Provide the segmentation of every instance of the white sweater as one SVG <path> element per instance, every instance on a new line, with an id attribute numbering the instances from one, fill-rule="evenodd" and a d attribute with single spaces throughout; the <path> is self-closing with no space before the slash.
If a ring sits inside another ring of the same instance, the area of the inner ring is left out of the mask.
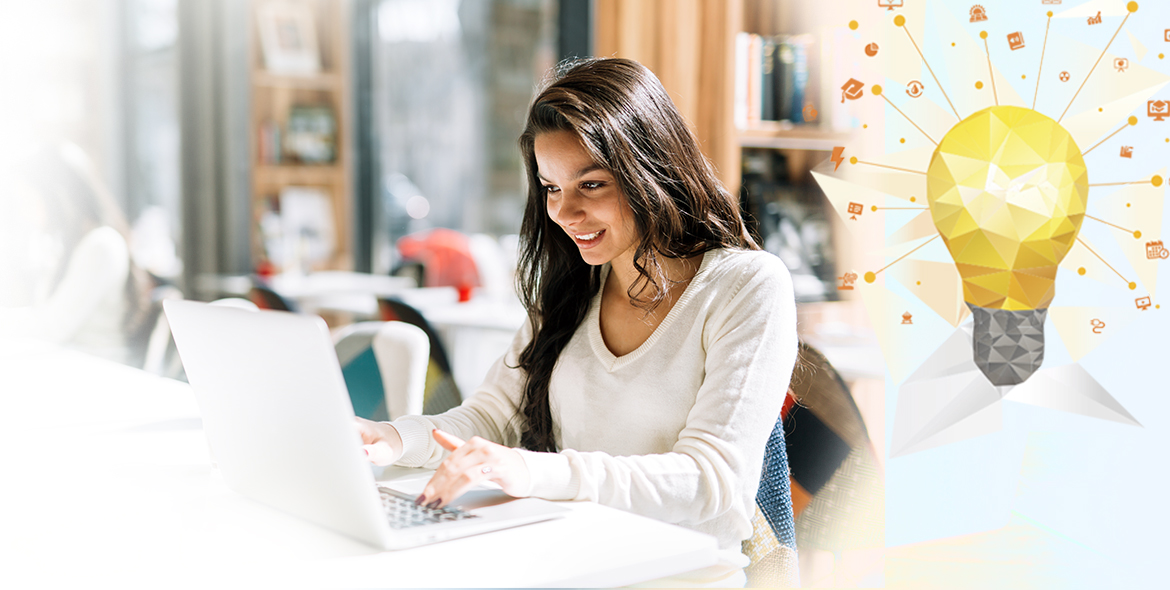
<path id="1" fill-rule="evenodd" d="M 717 536 L 721 548 L 738 550 L 740 541 L 752 536 L 751 522 L 766 442 L 780 411 L 795 361 L 797 346 L 795 305 L 790 275 L 777 257 L 760 251 L 714 250 L 706 253 L 697 273 L 663 321 L 640 347 L 625 356 L 615 357 L 602 341 L 599 324 L 600 292 L 594 297 L 588 314 L 560 356 L 550 382 L 550 406 L 560 453 L 521 452 L 531 473 L 530 496 L 556 500 L 590 500 Z M 393 422 L 405 443 L 400 465 L 436 467 L 446 454 L 429 433 L 435 427 L 465 439 L 475 435 L 508 446 L 518 446 L 520 418 L 516 417 L 524 378 L 516 359 L 532 336 L 528 325 L 518 333 L 509 352 L 494 365 L 482 386 L 458 407 L 438 416 L 408 416 Z"/>

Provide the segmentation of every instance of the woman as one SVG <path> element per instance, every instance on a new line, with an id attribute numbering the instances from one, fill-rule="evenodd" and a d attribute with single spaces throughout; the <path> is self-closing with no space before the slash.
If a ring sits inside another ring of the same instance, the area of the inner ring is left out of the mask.
<path id="1" fill-rule="evenodd" d="M 101 182 L 93 163 L 81 148 L 68 142 L 58 145 L 41 148 L 19 165 L 19 177 L 0 196 L 0 211 L 11 212 L 0 220 L 0 232 L 23 244 L 15 244 L 17 254 L 28 252 L 19 265 L 0 261 L 0 283 L 6 283 L 5 296 L 0 299 L 0 336 L 30 337 L 57 343 L 125 364 L 140 366 L 150 325 L 148 321 L 150 278 L 130 260 L 125 218 L 113 197 Z"/>
<path id="2" fill-rule="evenodd" d="M 520 143 L 528 172 L 529 196 L 523 223 L 518 283 L 530 319 L 479 389 L 459 407 L 437 416 L 409 416 L 390 423 L 358 422 L 372 462 L 438 468 L 418 501 L 442 507 L 482 480 L 494 481 L 512 496 L 590 500 L 712 534 L 745 565 L 738 546 L 752 534 L 751 520 L 766 440 L 778 416 L 796 356 L 795 306 L 789 275 L 778 258 L 757 250 L 740 217 L 737 202 L 719 183 L 687 125 L 654 75 L 638 63 L 622 59 L 594 59 L 567 65 L 536 95 Z"/>

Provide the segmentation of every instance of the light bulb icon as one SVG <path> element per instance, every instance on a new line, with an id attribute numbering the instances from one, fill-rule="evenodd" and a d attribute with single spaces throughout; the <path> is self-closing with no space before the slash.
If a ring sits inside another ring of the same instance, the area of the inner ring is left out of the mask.
<path id="1" fill-rule="evenodd" d="M 962 280 L 964 299 L 974 315 L 974 360 L 985 376 L 996 386 L 1016 385 L 1026 380 L 1043 364 L 1044 322 L 1053 297 L 1057 266 L 1074 244 L 1086 210 L 1088 190 L 1087 169 L 1080 150 L 1070 134 L 1051 118 L 1030 109 L 1012 106 L 995 106 L 977 112 L 951 128 L 933 153 L 928 170 L 927 196 L 932 218 L 953 258 Z"/>

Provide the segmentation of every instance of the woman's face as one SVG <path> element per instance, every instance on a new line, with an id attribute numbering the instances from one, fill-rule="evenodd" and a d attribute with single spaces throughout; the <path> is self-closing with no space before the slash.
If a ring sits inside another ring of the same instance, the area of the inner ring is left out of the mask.
<path id="1" fill-rule="evenodd" d="M 618 265 L 627 262 L 632 266 L 634 252 L 638 239 L 632 211 L 611 173 L 594 162 L 576 135 L 568 131 L 558 131 L 536 135 L 534 149 L 540 181 L 544 187 L 548 215 L 576 244 L 585 262 L 591 265 L 599 265 L 617 260 Z"/>

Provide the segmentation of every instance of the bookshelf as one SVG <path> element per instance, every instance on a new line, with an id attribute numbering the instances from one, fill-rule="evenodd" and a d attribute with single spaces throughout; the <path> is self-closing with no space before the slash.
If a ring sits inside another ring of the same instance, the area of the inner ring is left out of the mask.
<path id="1" fill-rule="evenodd" d="M 250 161 L 253 222 L 252 265 L 257 271 L 314 270 L 352 269 L 352 190 L 350 134 L 350 67 L 347 4 L 344 0 L 251 0 L 250 71 Z M 291 223 L 282 210 L 290 189 L 305 189 L 318 203 L 317 211 L 325 210 L 331 227 L 317 228 L 316 236 L 333 236 L 328 250 L 314 249 L 310 255 L 283 236 Z M 310 67 L 292 67 L 273 59 L 273 52 L 291 45 L 293 52 L 285 61 L 298 57 L 312 58 Z"/>
<path id="2" fill-rule="evenodd" d="M 834 146 L 844 145 L 845 141 L 849 139 L 849 134 L 827 131 L 816 126 L 796 125 L 781 121 L 760 121 L 745 128 L 737 129 L 737 135 L 740 147 L 790 150 L 831 151 Z"/>

